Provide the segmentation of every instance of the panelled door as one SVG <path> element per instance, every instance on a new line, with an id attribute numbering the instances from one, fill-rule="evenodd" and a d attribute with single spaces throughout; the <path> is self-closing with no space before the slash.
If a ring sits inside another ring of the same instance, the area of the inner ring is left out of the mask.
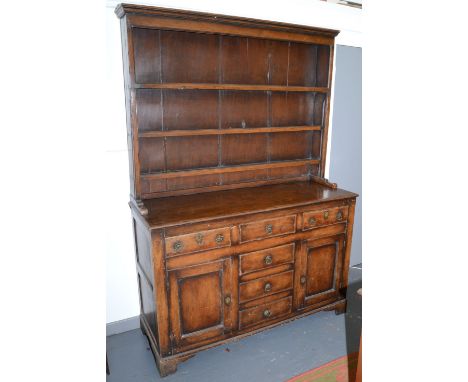
<path id="1" fill-rule="evenodd" d="M 170 313 L 174 350 L 198 343 L 215 339 L 232 330 L 236 324 L 236 315 L 234 299 L 232 295 L 233 288 L 232 281 L 232 272 L 231 257 L 216 262 L 188 267 L 175 270 L 169 272 Z"/>
<path id="2" fill-rule="evenodd" d="M 300 243 L 299 255 L 296 261 L 296 287 L 295 304 L 298 309 L 326 301 L 338 298 L 339 294 L 339 288 L 342 276 L 342 272 L 344 253 L 344 247 L 345 235 L 335 236 L 312 240 L 305 240 Z"/>

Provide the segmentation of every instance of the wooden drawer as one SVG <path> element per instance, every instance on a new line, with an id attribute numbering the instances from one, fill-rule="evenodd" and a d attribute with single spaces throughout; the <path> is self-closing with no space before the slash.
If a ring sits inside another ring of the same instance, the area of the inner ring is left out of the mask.
<path id="1" fill-rule="evenodd" d="M 240 230 L 240 242 L 247 242 L 272 237 L 287 234 L 294 233 L 296 229 L 296 215 L 290 215 L 288 216 L 280 217 L 259 221 L 242 224 L 239 226 Z"/>
<path id="2" fill-rule="evenodd" d="M 231 235 L 229 226 L 222 228 L 196 232 L 188 234 L 171 237 L 166 238 L 165 243 L 166 256 L 170 256 L 207 250 L 217 248 L 226 247 L 231 245 Z"/>
<path id="3" fill-rule="evenodd" d="M 348 206 L 340 206 L 321 210 L 306 212 L 303 213 L 303 230 L 313 229 L 313 228 L 326 225 L 333 224 L 346 221 L 348 216 Z"/>
<path id="4" fill-rule="evenodd" d="M 246 301 L 261 297 L 284 290 L 289 289 L 293 287 L 293 270 L 285 272 L 270 275 L 246 282 L 240 284 L 239 289 L 239 296 L 240 302 Z"/>
<path id="5" fill-rule="evenodd" d="M 257 270 L 275 266 L 277 265 L 294 261 L 294 253 L 295 243 L 285 245 L 265 250 L 258 251 L 246 254 L 240 255 L 240 266 L 241 274 Z"/>
<path id="6" fill-rule="evenodd" d="M 241 329 L 256 324 L 283 316 L 288 314 L 291 312 L 292 304 L 292 297 L 288 297 L 286 298 L 269 303 L 257 306 L 253 308 L 240 311 L 240 325 Z"/>

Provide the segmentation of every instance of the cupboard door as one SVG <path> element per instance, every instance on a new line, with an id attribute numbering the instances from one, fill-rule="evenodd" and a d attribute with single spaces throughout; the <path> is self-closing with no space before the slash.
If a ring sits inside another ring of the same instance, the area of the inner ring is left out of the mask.
<path id="1" fill-rule="evenodd" d="M 236 322 L 237 297 L 233 295 L 231 258 L 220 261 L 176 270 L 169 272 L 170 292 L 170 309 L 173 343 L 176 348 L 180 348 L 219 337 L 232 330 Z"/>
<path id="2" fill-rule="evenodd" d="M 337 299 L 339 296 L 339 287 L 342 275 L 342 267 L 344 255 L 344 235 L 338 235 L 336 236 L 313 240 L 305 240 L 301 243 L 301 247 L 296 265 L 296 308 L 302 308 L 322 302 L 326 300 Z"/>

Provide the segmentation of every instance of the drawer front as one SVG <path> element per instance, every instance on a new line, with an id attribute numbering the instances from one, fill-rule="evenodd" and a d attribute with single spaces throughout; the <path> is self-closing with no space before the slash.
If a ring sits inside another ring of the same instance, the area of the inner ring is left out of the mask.
<path id="1" fill-rule="evenodd" d="M 321 226 L 333 224 L 346 221 L 348 216 L 348 206 L 342 206 L 340 207 L 335 207 L 316 211 L 304 212 L 303 215 L 303 229 L 306 230 Z"/>
<path id="2" fill-rule="evenodd" d="M 289 289 L 293 287 L 293 271 L 288 271 L 282 273 L 270 275 L 246 282 L 240 284 L 239 289 L 239 296 L 240 302 L 242 302 L 265 296 L 284 290 Z"/>
<path id="3" fill-rule="evenodd" d="M 281 246 L 265 250 L 258 251 L 246 254 L 240 255 L 240 264 L 241 274 L 274 266 L 294 261 L 294 253 L 295 243 Z"/>
<path id="4" fill-rule="evenodd" d="M 229 227 L 197 232 L 189 234 L 182 235 L 166 238 L 165 245 L 166 255 L 170 256 L 188 253 L 201 251 L 229 246 L 231 245 L 231 233 Z"/>
<path id="5" fill-rule="evenodd" d="M 275 218 L 243 224 L 239 225 L 240 231 L 240 242 L 247 242 L 272 237 L 287 234 L 294 233 L 296 229 L 296 214 L 287 216 Z"/>
<path id="6" fill-rule="evenodd" d="M 241 329 L 250 326 L 271 320 L 288 314 L 291 312 L 292 304 L 292 297 L 289 297 L 262 305 L 246 310 L 240 311 L 240 325 Z"/>

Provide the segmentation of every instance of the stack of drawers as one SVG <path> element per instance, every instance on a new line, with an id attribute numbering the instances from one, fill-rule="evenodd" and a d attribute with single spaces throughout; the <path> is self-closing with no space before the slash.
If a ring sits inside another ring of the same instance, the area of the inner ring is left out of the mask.
<path id="1" fill-rule="evenodd" d="M 244 329 L 269 320 L 283 316 L 291 312 L 292 306 L 293 277 L 295 244 L 291 243 L 285 245 L 240 255 L 239 302 L 239 329 Z M 282 217 L 239 224 L 239 242 L 244 243 L 292 233 L 296 232 L 296 214 Z"/>
<path id="2" fill-rule="evenodd" d="M 270 319 L 277 318 L 290 313 L 292 308 L 293 276 L 295 243 L 288 244 L 268 249 L 240 255 L 240 282 L 239 287 L 240 315 L 240 330 Z"/>

